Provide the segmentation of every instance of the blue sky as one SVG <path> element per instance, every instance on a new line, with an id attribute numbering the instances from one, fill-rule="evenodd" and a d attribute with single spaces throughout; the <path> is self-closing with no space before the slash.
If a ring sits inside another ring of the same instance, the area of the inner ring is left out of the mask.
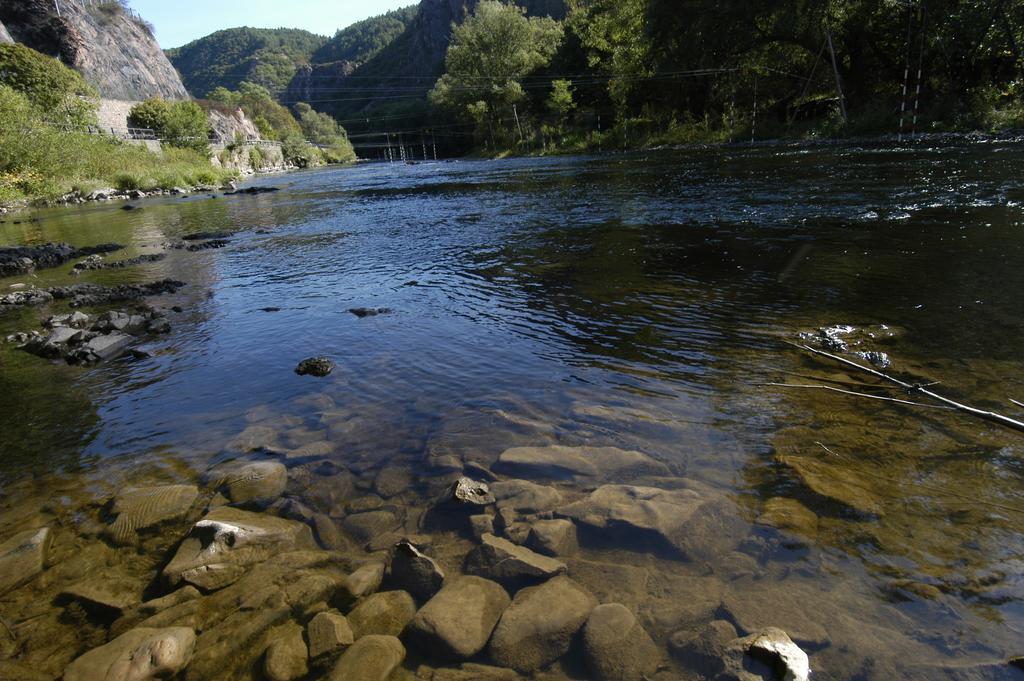
<path id="1" fill-rule="evenodd" d="M 336 31 L 360 20 L 415 3 L 419 0 L 160 0 L 131 0 L 130 4 L 144 18 L 155 26 L 157 39 L 164 49 L 176 47 L 221 29 L 243 26 L 273 28 L 284 27 L 305 29 L 318 34 L 333 35 Z"/>

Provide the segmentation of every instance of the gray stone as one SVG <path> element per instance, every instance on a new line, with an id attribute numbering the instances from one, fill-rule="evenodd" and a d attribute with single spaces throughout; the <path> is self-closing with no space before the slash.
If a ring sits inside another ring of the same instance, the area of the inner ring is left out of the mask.
<path id="1" fill-rule="evenodd" d="M 333 612 L 321 612 L 312 619 L 307 626 L 307 634 L 309 642 L 309 655 L 313 658 L 338 654 L 354 643 L 354 636 L 347 619 L 339 613 Z"/>
<path id="2" fill-rule="evenodd" d="M 474 576 L 464 576 L 453 579 L 418 612 L 409 627 L 409 635 L 424 651 L 437 658 L 457 660 L 469 659 L 483 650 L 502 614 L 511 602 L 505 590 L 497 583 Z"/>
<path id="3" fill-rule="evenodd" d="M 161 524 L 168 521 L 180 519 L 189 511 L 199 494 L 198 488 L 193 485 L 167 485 L 163 486 L 124 489 L 112 500 L 110 510 L 115 517 L 108 532 L 117 544 L 130 544 L 136 541 L 138 532 Z"/>
<path id="4" fill-rule="evenodd" d="M 693 559 L 721 555 L 734 549 L 749 530 L 729 501 L 715 494 L 688 489 L 672 490 L 624 485 L 606 485 L 600 487 L 585 499 L 561 508 L 555 514 L 573 520 L 581 527 L 596 532 L 595 536 L 603 540 L 611 540 L 638 549 L 670 553 Z"/>
<path id="5" fill-rule="evenodd" d="M 405 659 L 406 651 L 399 639 L 393 636 L 369 635 L 360 638 L 343 654 L 327 677 L 327 681 L 386 681 Z"/>
<path id="6" fill-rule="evenodd" d="M 114 575 L 106 575 L 87 579 L 64 588 L 60 594 L 60 598 L 78 601 L 88 609 L 120 617 L 142 601 L 142 594 L 146 584 Z"/>
<path id="7" fill-rule="evenodd" d="M 623 605 L 614 603 L 597 606 L 591 613 L 583 629 L 583 646 L 586 663 L 596 681 L 644 681 L 657 670 L 662 653 L 630 610 Z"/>
<path id="8" fill-rule="evenodd" d="M 293 623 L 284 626 L 273 638 L 266 652 L 263 665 L 263 671 L 268 681 L 296 681 L 308 674 L 308 649 L 302 635 L 302 628 Z"/>
<path id="9" fill-rule="evenodd" d="M 227 444 L 225 448 L 229 451 L 246 453 L 256 451 L 278 452 L 283 450 L 280 445 L 278 438 L 277 431 L 267 426 L 254 425 L 247 428 Z"/>
<path id="10" fill-rule="evenodd" d="M 670 471 L 665 465 L 640 452 L 623 450 L 613 447 L 573 447 L 554 445 L 545 447 L 517 447 L 505 450 L 494 467 L 497 472 L 529 478 L 554 479 L 583 481 L 600 477 L 613 477 L 618 479 L 646 475 L 669 475 Z"/>
<path id="11" fill-rule="evenodd" d="M 530 550 L 493 535 L 484 535 L 481 544 L 468 554 L 465 560 L 464 570 L 468 574 L 481 576 L 495 581 L 513 590 L 525 585 L 541 582 L 566 571 L 566 565 L 559 561 L 536 553 Z"/>
<path id="12" fill-rule="evenodd" d="M 290 450 L 285 453 L 285 457 L 290 461 L 305 459 L 312 459 L 331 456 L 337 449 L 335 444 L 329 441 L 321 440 L 320 441 L 312 442 Z"/>
<path id="13" fill-rule="evenodd" d="M 316 548 L 309 526 L 301 523 L 226 507 L 218 507 L 209 512 L 202 520 L 195 524 L 173 558 L 162 572 L 172 587 L 184 581 L 206 590 L 214 590 L 232 583 L 242 576 L 249 566 L 265 561 L 282 552 Z"/>
<path id="14" fill-rule="evenodd" d="M 479 541 L 486 534 L 495 534 L 494 521 L 492 517 L 484 514 L 470 516 L 470 526 L 473 537 Z"/>
<path id="15" fill-rule="evenodd" d="M 349 542 L 337 525 L 334 520 L 324 513 L 315 513 L 311 517 L 317 540 L 323 548 L 331 550 L 339 550 L 347 548 L 350 546 Z"/>
<path id="16" fill-rule="evenodd" d="M 445 577 L 443 572 L 436 562 L 407 540 L 402 540 L 393 547 L 388 571 L 389 583 L 399 589 L 407 591 L 420 601 L 425 601 L 429 599 L 441 589 Z"/>
<path id="17" fill-rule="evenodd" d="M 764 630 L 734 641 L 727 646 L 724 658 L 724 670 L 716 677 L 722 681 L 752 681 L 756 680 L 773 681 L 808 681 L 810 676 L 809 659 L 805 652 L 798 647 L 783 630 L 775 628 L 768 628 Z"/>
<path id="18" fill-rule="evenodd" d="M 121 354 L 133 341 L 133 337 L 126 334 L 115 332 L 96 336 L 87 342 L 80 348 L 80 352 L 85 352 L 101 360 L 107 360 L 115 357 Z"/>
<path id="19" fill-rule="evenodd" d="M 301 376 L 307 375 L 317 377 L 326 377 L 336 368 L 336 364 L 328 358 L 324 357 L 317 357 L 304 360 L 298 364 L 294 372 Z"/>
<path id="20" fill-rule="evenodd" d="M 275 500 L 284 493 L 288 480 L 287 470 L 281 463 L 265 461 L 240 464 L 231 464 L 215 468 L 207 475 L 213 487 L 221 491 L 234 503 L 263 502 Z"/>
<path id="21" fill-rule="evenodd" d="M 64 671 L 63 681 L 148 681 L 152 679 L 171 678 L 186 666 L 192 657 L 196 641 L 195 633 L 191 628 L 176 627 L 164 629 L 137 628 L 129 631 L 105 645 L 90 651 L 74 660 Z"/>
<path id="22" fill-rule="evenodd" d="M 399 636 L 416 614 L 416 605 L 411 595 L 404 591 L 390 591 L 372 594 L 356 606 L 348 615 L 348 621 L 357 639 L 372 634 Z"/>
<path id="23" fill-rule="evenodd" d="M 526 542 L 527 547 L 541 554 L 549 556 L 567 556 L 576 553 L 578 549 L 577 535 L 575 526 L 571 521 L 562 519 L 536 521 L 532 526 Z"/>
<path id="24" fill-rule="evenodd" d="M 519 513 L 535 514 L 552 510 L 563 504 L 562 494 L 555 488 L 523 480 L 510 480 L 492 483 L 490 487 L 496 500 L 496 504 L 499 509 L 509 508 Z"/>
<path id="25" fill-rule="evenodd" d="M 504 612 L 494 632 L 489 645 L 490 656 L 500 665 L 524 672 L 532 672 L 546 666 L 563 656 L 569 649 L 575 635 L 586 621 L 597 603 L 596 598 L 566 576 L 559 576 L 541 585 L 524 589 L 517 594 L 509 608 Z"/>
<path id="26" fill-rule="evenodd" d="M 822 622 L 830 622 L 829 616 L 816 605 L 823 601 L 825 595 L 818 587 L 791 580 L 769 586 L 756 580 L 736 580 L 722 597 L 720 611 L 725 617 L 735 624 L 740 634 L 746 635 L 755 633 L 770 627 L 784 628 L 792 639 L 807 649 L 816 650 L 829 646 L 832 640 Z"/>
<path id="27" fill-rule="evenodd" d="M 48 527 L 20 532 L 11 537 L 0 545 L 0 596 L 29 582 L 43 571 L 52 536 Z"/>
<path id="28" fill-rule="evenodd" d="M 487 484 L 473 480 L 467 477 L 461 477 L 452 484 L 442 501 L 450 505 L 470 508 L 491 505 L 496 501 Z"/>
<path id="29" fill-rule="evenodd" d="M 344 528 L 355 538 L 362 543 L 368 542 L 376 536 L 395 530 L 401 525 L 401 521 L 390 511 L 377 510 L 348 515 L 343 521 Z"/>

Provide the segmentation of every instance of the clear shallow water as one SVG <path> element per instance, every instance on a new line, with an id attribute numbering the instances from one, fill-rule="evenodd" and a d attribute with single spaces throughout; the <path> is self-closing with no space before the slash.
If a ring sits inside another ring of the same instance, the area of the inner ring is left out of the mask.
<path id="1" fill-rule="evenodd" d="M 1013 678 L 1001 661 L 1021 651 L 1024 435 L 965 417 L 804 390 L 764 387 L 767 381 L 813 382 L 791 374 L 860 381 L 784 345 L 801 331 L 832 324 L 889 325 L 899 334 L 877 345 L 894 358 L 894 370 L 907 370 L 974 404 L 1021 416 L 1008 397 L 1024 401 L 1024 267 L 1024 148 L 979 144 L 936 148 L 729 149 L 608 157 L 370 166 L 314 171 L 259 181 L 286 189 L 273 195 L 145 201 L 142 212 L 101 206 L 38 212 L 39 223 L 0 224 L 0 243 L 116 241 L 132 245 L 128 255 L 158 251 L 169 239 L 197 231 L 240 230 L 225 250 L 171 254 L 159 263 L 72 279 L 104 283 L 176 277 L 189 285 L 160 304 L 181 306 L 170 335 L 145 344 L 153 357 L 84 369 L 53 365 L 5 346 L 0 351 L 2 540 L 32 518 L 58 519 L 62 532 L 88 539 L 98 506 L 119 487 L 144 481 L 195 481 L 210 464 L 230 458 L 225 445 L 251 423 L 271 424 L 288 441 L 323 432 L 340 447 L 335 459 L 368 483 L 382 466 L 404 466 L 426 481 L 436 457 L 448 454 L 489 466 L 505 448 L 517 445 L 608 445 L 642 451 L 666 463 L 676 475 L 710 484 L 730 497 L 736 515 L 752 523 L 773 498 L 797 499 L 818 518 L 781 546 L 774 531 L 755 525 L 741 549 L 708 565 L 685 564 L 603 547 L 583 557 L 648 570 L 648 588 L 631 595 L 609 583 L 601 600 L 627 600 L 661 644 L 671 633 L 723 615 L 721 603 L 741 599 L 778 612 L 783 623 L 810 619 L 824 629 L 830 643 L 811 655 L 819 678 Z M 810 489 L 779 456 L 808 457 L 867 496 L 880 512 L 868 518 Z M 299 378 L 292 371 L 299 360 L 328 354 L 339 366 L 328 379 Z M 44 310 L 0 312 L 1 334 L 36 328 Z M 70 266 L 0 283 L 68 284 Z M 427 504 L 433 489 L 427 481 L 393 502 L 412 509 Z M 4 620 L 19 622 L 25 595 L 0 599 Z M 359 320 L 350 307 L 388 307 L 393 313 Z M 27 644 L 13 658 L 33 661 L 44 655 Z"/>

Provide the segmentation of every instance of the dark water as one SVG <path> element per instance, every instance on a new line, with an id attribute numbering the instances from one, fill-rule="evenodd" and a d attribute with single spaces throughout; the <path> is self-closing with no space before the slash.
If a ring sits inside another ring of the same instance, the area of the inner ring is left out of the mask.
<path id="1" fill-rule="evenodd" d="M 864 381 L 785 344 L 800 332 L 831 324 L 888 325 L 894 337 L 877 341 L 895 365 L 963 401 L 1021 417 L 1024 386 L 1024 148 L 987 143 L 925 148 L 730 149 L 607 157 L 367 166 L 302 173 L 260 181 L 286 190 L 256 197 L 151 201 L 133 213 L 102 206 L 39 212 L 39 223 L 0 224 L 0 243 L 130 243 L 129 255 L 159 251 L 168 240 L 196 231 L 241 230 L 224 250 L 174 253 L 160 263 L 73 279 L 105 283 L 174 277 L 189 285 L 160 304 L 181 306 L 170 335 L 146 343 L 150 359 L 116 361 L 88 369 L 59 366 L 4 346 L 0 348 L 1 540 L 27 515 L 60 519 L 66 532 L 120 486 L 138 481 L 194 480 L 225 453 L 226 443 L 253 422 L 301 432 L 324 428 L 324 396 L 335 419 L 325 423 L 342 463 L 369 480 L 382 465 L 407 467 L 419 476 L 446 453 L 489 466 L 506 447 L 528 444 L 608 445 L 639 450 L 667 463 L 677 475 L 710 484 L 728 495 L 738 516 L 752 523 L 772 498 L 796 499 L 817 516 L 816 525 L 793 530 L 800 541 L 779 543 L 765 527 L 752 526 L 750 541 L 719 564 L 695 566 L 612 550 L 602 560 L 641 565 L 669 587 L 631 603 L 660 644 L 676 630 L 721 616 L 720 602 L 739 597 L 777 610 L 782 621 L 811 620 L 827 631 L 829 642 L 810 656 L 817 679 L 1012 678 L 1004 659 L 1024 653 L 1024 482 L 1024 434 L 957 414 L 858 399 L 823 391 L 766 387 L 764 382 Z M 878 512 L 866 517 L 802 481 L 780 456 L 805 456 L 868 497 Z M 0 311 L 1 335 L 36 327 L 48 310 Z M 292 373 L 298 360 L 328 354 L 339 368 L 321 381 Z M 68 283 L 68 266 L 1 283 Z M 346 312 L 351 307 L 390 307 L 393 313 L 361 320 Z"/>

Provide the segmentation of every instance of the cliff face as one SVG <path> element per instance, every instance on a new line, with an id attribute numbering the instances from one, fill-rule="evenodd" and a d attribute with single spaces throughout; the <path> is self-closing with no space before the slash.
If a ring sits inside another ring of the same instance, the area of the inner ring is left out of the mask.
<path id="1" fill-rule="evenodd" d="M 113 3 L 88 8 L 74 0 L 3 0 L 0 4 L 0 25 L 4 25 L 13 39 L 43 53 L 60 58 L 64 63 L 77 70 L 107 98 L 125 100 L 141 100 L 156 96 L 172 99 L 186 99 L 188 94 L 178 75 L 143 22 L 121 10 Z M 61 10 L 58 17 L 56 3 Z"/>
<path id="2" fill-rule="evenodd" d="M 5 27 L 3 23 L 0 23 L 0 44 L 5 44 L 14 43 L 13 39 L 8 32 Z"/>

